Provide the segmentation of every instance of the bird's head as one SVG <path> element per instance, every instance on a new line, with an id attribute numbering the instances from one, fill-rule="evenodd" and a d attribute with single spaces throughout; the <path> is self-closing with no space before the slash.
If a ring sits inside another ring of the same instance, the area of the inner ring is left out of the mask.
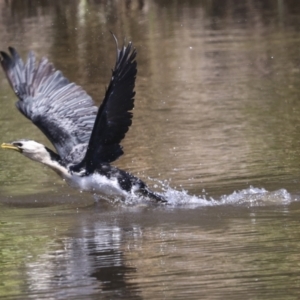
<path id="1" fill-rule="evenodd" d="M 22 140 L 15 141 L 10 143 L 3 143 L 1 146 L 2 148 L 7 149 L 14 150 L 20 153 L 34 161 L 36 161 L 46 165 L 53 169 L 56 172 L 62 176 L 68 175 L 66 166 L 61 160 L 60 156 L 48 148 L 43 145 L 32 140 L 26 140 L 22 139 Z"/>
<path id="2" fill-rule="evenodd" d="M 49 158 L 49 154 L 45 146 L 32 140 L 19 140 L 9 143 L 3 143 L 1 146 L 2 148 L 7 149 L 14 150 L 35 161 L 42 162 L 46 159 Z"/>

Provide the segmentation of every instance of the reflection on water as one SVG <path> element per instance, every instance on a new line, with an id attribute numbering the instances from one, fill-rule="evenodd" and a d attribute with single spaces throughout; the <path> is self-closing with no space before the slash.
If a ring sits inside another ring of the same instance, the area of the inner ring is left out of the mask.
<path id="1" fill-rule="evenodd" d="M 137 298 L 165 298 L 169 299 L 186 297 L 190 299 L 211 298 L 236 299 L 258 297 L 265 299 L 283 299 L 289 290 L 291 295 L 298 295 L 296 288 L 299 278 L 298 261 L 299 243 L 299 206 L 297 202 L 293 207 L 270 209 L 255 208 L 251 209 L 233 206 L 188 210 L 171 210 L 159 209 L 155 211 L 144 208 L 112 208 L 106 209 L 100 205 L 78 208 L 70 205 L 67 210 L 63 208 L 35 209 L 35 217 L 30 210 L 18 209 L 18 222 L 8 222 L 8 216 L 2 217 L 1 233 L 7 238 L 1 237 L 2 252 L 1 295 L 29 295 L 34 299 L 68 299 L 73 296 L 97 300 L 100 294 L 103 299 L 120 298 L 128 299 Z M 24 235 L 21 241 L 20 236 L 21 227 Z M 13 276 L 17 267 L 18 276 Z M 16 291 L 15 285 L 21 289 Z"/>
<path id="2" fill-rule="evenodd" d="M 13 45 L 24 57 L 31 48 L 39 57 L 46 56 L 71 80 L 83 86 L 99 105 L 102 99 L 115 57 L 114 43 L 109 31 L 115 32 L 119 39 L 126 37 L 134 42 L 138 52 L 138 74 L 133 125 L 123 142 L 125 154 L 115 165 L 141 177 L 159 190 L 164 190 L 170 201 L 168 206 L 130 205 L 112 205 L 101 202 L 94 204 L 92 196 L 69 190 L 55 174 L 15 153 L 0 150 L 0 297 L 46 299 L 75 297 L 89 299 L 110 298 L 150 298 L 229 299 L 254 298 L 267 299 L 298 298 L 299 208 L 299 99 L 300 61 L 299 50 L 300 4 L 293 0 L 267 1 L 252 0 L 235 3 L 228 0 L 221 1 L 91 0 L 62 1 L 26 0 L 0 1 L 1 50 Z M 29 137 L 50 146 L 48 140 L 14 108 L 14 98 L 4 74 L 0 71 L 0 142 Z"/>
<path id="3" fill-rule="evenodd" d="M 45 293 L 45 297 L 49 297 L 54 294 L 57 296 L 64 294 L 69 297 L 73 295 L 80 296 L 95 294 L 101 292 L 116 296 L 120 294 L 129 298 L 137 294 L 138 285 L 130 282 L 129 278 L 136 277 L 136 269 L 127 264 L 121 247 L 124 232 L 117 226 L 108 226 L 100 222 L 94 224 L 91 228 L 83 223 L 81 229 L 83 235 L 79 238 L 66 238 L 60 241 L 62 249 L 55 250 L 39 257 L 39 259 L 33 263 L 28 264 L 27 272 L 29 280 L 29 288 L 34 291 L 38 291 Z M 67 294 L 64 289 L 68 289 Z"/>

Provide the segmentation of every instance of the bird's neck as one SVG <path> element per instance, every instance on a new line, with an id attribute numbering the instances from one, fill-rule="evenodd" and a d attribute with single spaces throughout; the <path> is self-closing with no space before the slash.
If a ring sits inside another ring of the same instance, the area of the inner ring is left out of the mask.
<path id="1" fill-rule="evenodd" d="M 53 170 L 59 175 L 64 178 L 68 177 L 70 174 L 67 167 L 59 155 L 54 152 L 50 149 L 46 147 L 45 147 L 49 155 L 45 156 L 42 160 L 40 160 L 41 163 L 49 167 Z"/>

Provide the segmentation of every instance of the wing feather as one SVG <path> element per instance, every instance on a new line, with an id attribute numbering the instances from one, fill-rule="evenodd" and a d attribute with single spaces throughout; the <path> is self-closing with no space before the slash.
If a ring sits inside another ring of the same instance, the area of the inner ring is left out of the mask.
<path id="1" fill-rule="evenodd" d="M 48 138 L 52 143 L 61 157 L 67 159 L 72 150 L 82 144 L 86 144 L 85 149 L 89 140 L 98 109 L 94 104 L 91 98 L 81 87 L 69 82 L 60 71 L 55 70 L 54 66 L 49 62 L 47 58 L 43 58 L 37 65 L 35 56 L 33 52 L 29 52 L 26 64 L 22 60 L 14 48 L 9 47 L 9 51 L 10 55 L 4 52 L 0 52 L 1 56 L 1 64 L 11 86 L 19 99 L 16 104 L 21 113 L 33 122 Z"/>
<path id="2" fill-rule="evenodd" d="M 33 52 L 29 52 L 26 65 L 22 60 L 14 48 L 9 48 L 10 55 L 1 51 L 1 64 L 12 87 L 19 99 L 16 104 L 17 108 L 43 132 L 53 144 L 61 158 L 68 162 L 78 163 L 83 157 L 78 157 L 78 152 L 85 154 L 84 158 L 75 168 L 84 164 L 88 172 L 92 172 L 102 163 L 108 163 L 117 159 L 123 152 L 120 142 L 124 137 L 132 122 L 132 110 L 134 106 L 134 89 L 137 70 L 136 53 L 131 42 L 119 49 L 114 35 L 117 46 L 117 57 L 115 66 L 112 72 L 112 77 L 99 110 L 94 104 L 90 96 L 79 86 L 71 82 L 46 59 L 42 58 L 38 64 Z"/>
<path id="3" fill-rule="evenodd" d="M 120 142 L 125 136 L 132 122 L 132 110 L 134 106 L 134 98 L 135 94 L 134 90 L 137 71 L 136 55 L 136 51 L 133 47 L 130 41 L 127 46 L 123 46 L 120 51 L 117 44 L 117 57 L 115 66 L 112 72 L 112 76 L 103 101 L 98 111 L 97 116 L 89 142 L 87 151 L 85 157 L 81 163 L 77 165 L 74 169 L 79 168 L 84 166 L 90 174 L 102 163 L 109 163 L 117 159 L 123 152 Z"/>

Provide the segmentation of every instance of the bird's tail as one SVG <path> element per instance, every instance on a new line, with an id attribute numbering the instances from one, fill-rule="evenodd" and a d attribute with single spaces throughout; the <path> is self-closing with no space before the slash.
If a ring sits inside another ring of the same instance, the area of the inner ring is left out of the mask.
<path id="1" fill-rule="evenodd" d="M 143 195 L 148 197 L 158 202 L 163 203 L 167 203 L 167 199 L 162 195 L 158 193 L 152 191 L 146 186 L 139 190 Z"/>

